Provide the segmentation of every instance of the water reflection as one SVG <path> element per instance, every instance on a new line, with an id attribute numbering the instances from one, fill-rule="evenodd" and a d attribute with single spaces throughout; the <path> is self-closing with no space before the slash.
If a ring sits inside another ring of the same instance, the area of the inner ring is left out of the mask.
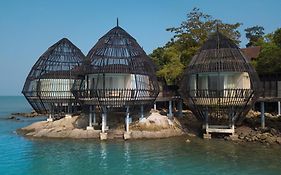
<path id="1" fill-rule="evenodd" d="M 126 141 L 124 144 L 124 153 L 125 167 L 124 166 L 125 170 L 125 174 L 130 174 L 131 163 L 130 148 L 130 142 Z"/>
<path id="2" fill-rule="evenodd" d="M 208 141 L 200 139 L 192 139 L 190 143 L 186 143 L 184 138 L 172 138 L 170 139 L 148 140 L 114 141 L 110 141 L 102 142 L 98 140 L 36 140 L 22 139 L 26 146 L 22 149 L 15 150 L 17 154 L 21 155 L 20 160 L 17 164 L 18 168 L 9 167 L 15 170 L 20 169 L 25 174 L 66 174 L 70 175 L 77 174 L 187 174 L 206 174 L 237 174 L 238 171 L 241 174 L 274 174 L 281 171 L 281 163 L 279 159 L 281 156 L 280 149 L 275 149 L 254 144 L 236 144 L 229 142 L 218 140 L 212 140 Z M 2 155 L 7 156 L 14 156 L 14 154 L 8 153 Z"/>
<path id="3" fill-rule="evenodd" d="M 108 157 L 107 152 L 107 143 L 103 141 L 101 142 L 100 143 L 100 163 L 99 161 L 100 168 L 101 168 L 105 171 L 107 171 L 108 167 L 109 169 L 107 162 L 107 155 Z"/>

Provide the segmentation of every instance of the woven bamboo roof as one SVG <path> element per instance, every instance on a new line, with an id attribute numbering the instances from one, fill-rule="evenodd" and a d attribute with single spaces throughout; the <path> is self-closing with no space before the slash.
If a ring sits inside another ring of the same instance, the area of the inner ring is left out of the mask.
<path id="1" fill-rule="evenodd" d="M 222 34 L 218 31 L 211 35 L 207 41 L 206 41 L 193 58 L 188 67 L 188 71 L 191 73 L 202 72 L 223 72 L 227 71 L 242 72 L 254 72 L 253 66 L 251 66 L 246 58 L 239 48 L 233 41 Z"/>
<path id="2" fill-rule="evenodd" d="M 145 52 L 140 46 L 134 38 L 118 25 L 112 29 L 103 36 L 97 42 L 87 55 L 87 58 L 90 59 L 90 66 L 87 70 L 88 73 L 131 73 L 155 76 L 155 69 L 154 65 L 151 60 L 146 54 Z"/>
<path id="3" fill-rule="evenodd" d="M 71 41 L 66 38 L 63 38 L 53 45 L 46 50 L 39 58 L 32 68 L 27 78 L 28 79 L 40 79 L 41 77 L 58 78 L 67 78 L 71 76 L 71 70 L 81 65 L 83 60 L 86 58 L 79 48 L 74 45 Z"/>

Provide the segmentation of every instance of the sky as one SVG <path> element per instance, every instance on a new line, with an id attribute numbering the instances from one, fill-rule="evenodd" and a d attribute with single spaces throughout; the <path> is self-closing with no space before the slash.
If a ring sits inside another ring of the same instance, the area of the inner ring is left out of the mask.
<path id="1" fill-rule="evenodd" d="M 112 28 L 116 26 L 116 19 L 119 18 L 119 25 L 135 38 L 138 42 L 149 55 L 155 48 L 163 46 L 173 35 L 165 30 L 166 28 L 179 26 L 181 22 L 186 19 L 186 15 L 195 7 L 208 14 L 227 23 L 233 23 L 240 22 L 244 24 L 238 29 L 242 34 L 240 47 L 244 47 L 247 42 L 245 36 L 244 29 L 256 25 L 262 25 L 265 29 L 265 33 L 272 32 L 281 26 L 281 0 L 99 0 L 8 0 L 0 0 L 0 96 L 7 95 L 21 95 L 21 91 L 26 78 L 30 70 L 40 56 L 53 44 L 65 37 L 71 40 L 85 55 L 92 48 L 99 38 Z"/>

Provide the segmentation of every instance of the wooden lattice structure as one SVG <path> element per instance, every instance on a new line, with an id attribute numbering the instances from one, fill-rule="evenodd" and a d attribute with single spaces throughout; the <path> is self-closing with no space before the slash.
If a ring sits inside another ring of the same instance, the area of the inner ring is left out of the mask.
<path id="1" fill-rule="evenodd" d="M 152 104 L 155 100 L 159 92 L 158 82 L 156 78 L 154 65 L 150 59 L 139 45 L 136 40 L 123 29 L 117 25 L 102 37 L 98 41 L 88 53 L 86 63 L 78 74 L 79 74 L 81 79 L 75 82 L 75 86 L 73 88 L 73 93 L 82 104 L 103 106 L 111 108 L 117 108 L 131 106 Z"/>
<path id="2" fill-rule="evenodd" d="M 41 55 L 35 64 L 32 68 L 25 82 L 22 92 L 28 101 L 36 112 L 41 113 L 57 113 L 57 114 L 62 112 L 66 113 L 73 112 L 79 105 L 75 98 L 71 92 L 71 89 L 76 78 L 73 72 L 78 70 L 82 63 L 85 58 L 84 54 L 71 42 L 68 39 L 64 38 L 59 41 L 50 47 L 46 52 Z"/>
<path id="3" fill-rule="evenodd" d="M 245 115 L 250 109 L 259 96 L 259 79 L 257 73 L 247 60 L 238 47 L 233 41 L 218 31 L 211 35 L 191 61 L 187 68 L 182 82 L 181 89 L 182 94 L 190 108 L 200 121 L 215 125 L 229 124 L 233 126 L 235 122 L 242 121 Z"/>

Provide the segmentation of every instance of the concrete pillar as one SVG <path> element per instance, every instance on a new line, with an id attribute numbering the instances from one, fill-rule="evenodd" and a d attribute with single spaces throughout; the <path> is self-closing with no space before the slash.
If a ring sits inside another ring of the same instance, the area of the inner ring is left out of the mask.
<path id="1" fill-rule="evenodd" d="M 181 98 L 178 102 L 178 115 L 179 117 L 183 117 L 182 108 L 182 101 Z"/>
<path id="2" fill-rule="evenodd" d="M 48 122 L 52 122 L 54 119 L 53 120 L 53 115 L 52 115 L 54 112 L 54 110 L 52 106 L 50 112 L 48 119 L 47 120 Z"/>
<path id="3" fill-rule="evenodd" d="M 265 128 L 265 113 L 264 102 L 261 102 L 261 127 L 264 128 Z"/>
<path id="4" fill-rule="evenodd" d="M 93 123 L 94 127 L 96 125 L 98 125 L 96 121 L 96 113 L 95 108 L 94 106 L 93 117 Z"/>
<path id="5" fill-rule="evenodd" d="M 205 111 L 205 126 L 206 134 L 203 134 L 203 138 L 206 139 L 211 139 L 211 134 L 209 134 L 209 132 L 207 131 L 209 131 L 208 116 L 208 111 Z"/>
<path id="6" fill-rule="evenodd" d="M 101 130 L 102 128 L 100 135 L 100 140 L 107 140 L 107 133 L 105 131 L 107 130 L 106 125 L 106 116 L 107 110 L 106 112 L 106 107 L 101 107 L 103 108 L 102 115 L 102 125 Z"/>
<path id="7" fill-rule="evenodd" d="M 108 130 L 109 128 L 107 124 L 107 120 L 108 114 L 107 113 L 107 109 L 108 108 L 104 107 L 104 113 L 105 117 L 104 115 L 105 119 L 105 130 Z"/>
<path id="8" fill-rule="evenodd" d="M 281 104 L 279 100 L 278 103 L 278 116 L 281 115 Z"/>
<path id="9" fill-rule="evenodd" d="M 154 104 L 154 110 L 157 110 L 157 106 L 155 101 Z"/>
<path id="10" fill-rule="evenodd" d="M 207 134 L 209 133 L 207 132 L 209 127 L 208 120 L 208 112 L 206 110 L 205 115 L 205 125 Z"/>
<path id="11" fill-rule="evenodd" d="M 129 105 L 126 109 L 126 115 L 125 120 L 126 132 L 124 132 L 124 139 L 127 140 L 131 138 L 131 133 L 129 129 L 130 120 L 129 109 Z"/>
<path id="12" fill-rule="evenodd" d="M 105 122 L 106 124 L 106 116 L 104 112 L 102 114 L 102 133 L 105 133 L 106 126 Z"/>
<path id="13" fill-rule="evenodd" d="M 90 105 L 89 116 L 89 126 L 92 127 L 92 105 Z"/>
<path id="14" fill-rule="evenodd" d="M 72 103 L 70 101 L 68 104 L 68 114 L 71 114 L 72 112 Z"/>
<path id="15" fill-rule="evenodd" d="M 49 117 L 47 119 L 48 122 L 52 122 L 53 121 L 52 114 L 49 114 Z"/>
<path id="16" fill-rule="evenodd" d="M 89 110 L 89 127 L 88 125 L 86 129 L 89 130 L 93 130 L 94 129 L 92 125 L 92 111 L 93 113 L 92 109 L 92 105 L 90 105 Z"/>
<path id="17" fill-rule="evenodd" d="M 127 107 L 126 110 L 126 116 L 125 120 L 126 124 L 125 122 L 126 128 L 126 132 L 129 132 L 130 116 L 129 113 L 129 107 Z"/>
<path id="18" fill-rule="evenodd" d="M 140 120 L 142 120 L 144 117 L 144 107 L 145 106 L 141 105 L 141 115 L 139 119 Z"/>
<path id="19" fill-rule="evenodd" d="M 167 116 L 170 118 L 174 117 L 173 116 L 172 107 L 172 100 L 170 100 L 169 103 L 169 112 Z"/>
<path id="20" fill-rule="evenodd" d="M 235 125 L 234 112 L 232 112 L 231 119 L 231 128 L 233 133 L 232 134 L 234 137 L 235 133 Z"/>

